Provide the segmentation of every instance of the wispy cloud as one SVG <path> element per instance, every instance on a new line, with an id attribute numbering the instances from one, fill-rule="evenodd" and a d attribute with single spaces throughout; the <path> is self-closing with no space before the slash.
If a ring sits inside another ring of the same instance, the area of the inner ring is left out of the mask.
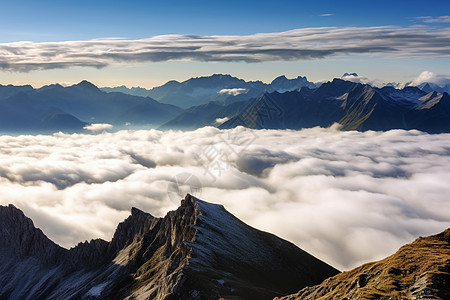
<path id="1" fill-rule="evenodd" d="M 216 124 L 220 125 L 221 124 L 229 120 L 229 118 L 227 117 L 223 117 L 225 118 L 218 118 L 215 120 Z"/>
<path id="2" fill-rule="evenodd" d="M 402 27 L 383 26 L 379 27 L 345 27 L 341 28 L 331 27 L 298 29 L 279 33 L 262 33 L 245 36 L 204 36 L 182 35 L 165 35 L 136 40 L 118 39 L 99 39 L 83 41 L 49 42 L 40 43 L 28 42 L 0 43 L 0 69 L 12 71 L 25 72 L 35 70 L 65 68 L 77 66 L 101 68 L 112 64 L 153 62 L 185 60 L 209 62 L 237 62 L 288 61 L 322 59 L 332 56 L 344 56 L 365 55 L 395 58 L 423 58 L 450 57 L 450 28 L 437 28 L 424 26 Z"/>
<path id="3" fill-rule="evenodd" d="M 428 23 L 450 23 L 450 16 L 440 16 L 436 17 L 426 16 L 421 16 L 423 17 L 416 17 L 423 22 Z"/>
<path id="4" fill-rule="evenodd" d="M 325 17 L 333 16 L 335 14 L 327 13 L 325 14 L 321 14 L 318 16 Z"/>
<path id="5" fill-rule="evenodd" d="M 248 90 L 243 88 L 232 88 L 230 89 L 223 89 L 218 92 L 218 94 L 227 94 L 235 96 L 242 94 L 244 94 L 248 92 Z"/>
<path id="6" fill-rule="evenodd" d="M 97 131 L 101 131 L 108 130 L 113 128 L 113 125 L 104 123 L 93 123 L 95 124 L 91 124 L 84 127 L 84 129 L 95 132 Z"/>

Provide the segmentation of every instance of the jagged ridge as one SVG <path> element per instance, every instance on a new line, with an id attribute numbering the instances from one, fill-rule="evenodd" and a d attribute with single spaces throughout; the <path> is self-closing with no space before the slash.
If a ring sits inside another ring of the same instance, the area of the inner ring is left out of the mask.
<path id="1" fill-rule="evenodd" d="M 292 292 L 303 286 L 316 284 L 339 272 L 288 242 L 250 227 L 227 212 L 222 206 L 210 204 L 187 195 L 178 209 L 170 212 L 163 218 L 156 218 L 133 207 L 131 216 L 119 224 L 111 242 L 99 240 L 82 243 L 69 250 L 63 249 L 52 242 L 25 217 L 22 212 L 12 206 L 0 208 L 0 216 L 14 216 L 8 219 L 2 217 L 0 259 L 0 298 L 21 299 L 77 299 L 82 298 L 105 299 L 213 299 L 235 297 L 242 299 L 267 299 Z M 42 245 L 42 251 L 14 252 L 23 248 L 36 249 L 34 242 L 24 243 L 31 238 L 21 239 L 14 236 L 39 236 L 37 245 Z M 42 252 L 53 248 L 52 261 Z M 14 228 L 18 222 L 18 226 L 12 234 L 9 228 Z"/>
<path id="2" fill-rule="evenodd" d="M 322 84 L 319 88 L 313 89 L 303 87 L 299 90 L 282 93 L 275 92 L 266 94 L 242 104 L 238 112 L 228 116 L 229 120 L 220 125 L 220 129 L 229 129 L 240 125 L 251 128 L 262 129 L 296 129 L 309 128 L 317 126 L 327 127 L 335 123 L 341 124 L 343 130 L 370 130 L 385 131 L 393 129 L 416 129 L 432 133 L 450 132 L 450 95 L 446 93 L 440 94 L 436 92 L 427 93 L 415 87 L 408 87 L 402 90 L 398 90 L 392 87 L 377 88 L 372 86 L 339 79 L 335 79 L 331 82 Z"/>

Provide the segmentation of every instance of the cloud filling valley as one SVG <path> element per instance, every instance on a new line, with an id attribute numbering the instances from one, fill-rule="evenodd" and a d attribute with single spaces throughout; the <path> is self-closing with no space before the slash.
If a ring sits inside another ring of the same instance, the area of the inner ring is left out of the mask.
<path id="1" fill-rule="evenodd" d="M 223 204 L 226 209 L 250 225 L 289 240 L 310 253 L 336 267 L 343 270 L 390 255 L 402 245 L 413 241 L 417 236 L 438 233 L 450 226 L 450 134 L 429 135 L 418 131 L 393 130 L 388 132 L 342 132 L 336 126 L 329 128 L 315 128 L 298 131 L 268 130 L 251 130 L 240 127 L 228 130 L 207 127 L 190 132 L 149 130 L 106 132 L 95 134 L 72 134 L 0 136 L 0 205 L 13 204 L 24 211 L 47 236 L 64 247 L 71 247 L 82 241 L 97 238 L 110 240 L 117 225 L 130 214 L 131 207 L 137 207 L 156 216 L 164 216 L 167 211 L 176 209 L 183 195 L 174 195 L 170 187 L 181 174 L 188 174 L 200 182 L 193 194 L 206 201 Z"/>

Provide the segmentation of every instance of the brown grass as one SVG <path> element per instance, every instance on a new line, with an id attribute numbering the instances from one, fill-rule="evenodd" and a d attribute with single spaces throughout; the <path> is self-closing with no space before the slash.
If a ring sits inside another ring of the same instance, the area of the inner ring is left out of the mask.
<path id="1" fill-rule="evenodd" d="M 281 298 L 286 300 L 297 299 L 307 300 L 312 299 L 326 300 L 331 299 L 390 299 L 395 300 L 412 299 L 412 290 L 426 288 L 428 294 L 422 295 L 422 299 L 443 299 L 438 295 L 447 295 L 450 289 L 448 285 L 450 277 L 450 228 L 443 233 L 425 238 L 420 238 L 415 241 L 400 248 L 395 254 L 380 261 L 366 264 L 350 271 L 341 273 L 326 280 L 321 284 L 314 287 L 307 288 L 294 295 Z"/>

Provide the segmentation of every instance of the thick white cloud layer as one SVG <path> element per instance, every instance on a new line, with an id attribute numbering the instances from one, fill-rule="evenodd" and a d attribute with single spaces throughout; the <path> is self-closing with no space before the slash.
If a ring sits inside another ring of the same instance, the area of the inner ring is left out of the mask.
<path id="1" fill-rule="evenodd" d="M 341 269 L 347 269 L 391 254 L 403 244 L 410 242 L 420 235 L 429 235 L 450 227 L 450 134 L 430 135 L 416 131 L 393 130 L 385 133 L 373 132 L 341 132 L 335 128 L 323 129 L 317 128 L 298 131 L 281 131 L 273 130 L 253 131 L 242 128 L 225 130 L 207 127 L 192 132 L 130 131 L 92 135 L 64 134 L 29 136 L 0 136 L 0 204 L 12 203 L 25 212 L 54 241 L 68 248 L 85 239 L 100 238 L 110 240 L 117 224 L 129 215 L 131 206 L 135 206 L 158 216 L 163 216 L 169 210 L 176 208 L 173 185 L 174 180 L 195 183 L 194 189 L 181 189 L 200 194 L 205 201 L 223 204 L 229 211 L 254 227 L 271 232 L 291 241 L 312 254 Z"/>
<path id="2" fill-rule="evenodd" d="M 391 58 L 444 58 L 449 57 L 450 44 L 449 40 L 450 28 L 439 28 L 427 26 L 398 27 L 392 26 L 379 26 L 377 27 L 335 27 L 305 28 L 275 33 L 262 33 L 245 36 L 226 36 L 164 35 L 138 40 L 114 39 L 100 39 L 81 41 L 49 42 L 37 43 L 27 41 L 10 43 L 0 43 L 0 69 L 23 72 L 37 70 L 87 66 L 99 68 L 118 63 L 176 61 L 183 60 L 217 62 L 225 61 L 230 62 L 242 61 L 249 62 L 274 61 L 289 61 L 319 59 L 332 56 L 351 56 L 358 55 L 379 56 Z"/>
<path id="3" fill-rule="evenodd" d="M 419 85 L 423 83 L 434 83 L 438 85 L 443 86 L 449 84 L 450 84 L 450 80 L 449 76 L 436 74 L 434 72 L 428 71 L 423 71 L 419 76 L 412 81 L 412 85 Z"/>

